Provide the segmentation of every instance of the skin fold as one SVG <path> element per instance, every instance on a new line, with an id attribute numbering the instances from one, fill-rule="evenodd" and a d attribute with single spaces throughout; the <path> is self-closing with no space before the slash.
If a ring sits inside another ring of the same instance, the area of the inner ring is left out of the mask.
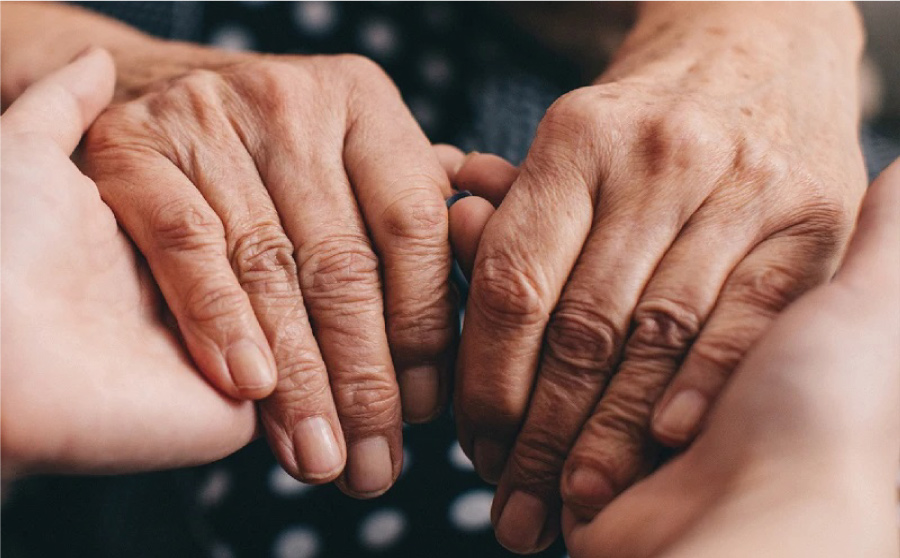
<path id="1" fill-rule="evenodd" d="M 900 441 L 900 159 L 880 175 L 867 193 L 850 247 L 835 278 L 797 300 L 769 326 L 738 367 L 711 412 L 705 428 L 689 448 L 634 484 L 596 515 L 586 517 L 578 506 L 564 507 L 561 527 L 572 558 L 599 556 L 614 558 L 753 556 L 889 557 L 898 555 L 895 482 Z M 492 155 L 469 155 L 441 146 L 442 159 L 456 185 L 478 195 L 457 201 L 450 209 L 450 238 L 463 270 L 471 270 L 484 230 L 496 212 L 490 200 L 501 200 L 518 173 L 514 167 Z"/>
<path id="2" fill-rule="evenodd" d="M 831 277 L 846 246 L 866 181 L 857 139 L 856 71 L 862 42 L 858 18 L 850 5 L 648 3 L 640 7 L 635 25 L 603 74 L 592 84 L 564 95 L 547 111 L 516 180 L 484 230 L 472 268 L 472 279 L 457 366 L 455 408 L 460 441 L 482 478 L 498 484 L 492 515 L 501 544 L 520 553 L 542 550 L 556 538 L 563 502 L 588 519 L 653 468 L 667 446 L 683 446 L 697 434 L 719 391 L 748 349 L 781 310 L 805 291 Z"/>

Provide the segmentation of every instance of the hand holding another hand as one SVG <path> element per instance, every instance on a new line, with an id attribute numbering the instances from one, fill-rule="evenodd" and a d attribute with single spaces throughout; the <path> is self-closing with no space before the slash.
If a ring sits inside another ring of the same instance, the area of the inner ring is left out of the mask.
<path id="1" fill-rule="evenodd" d="M 320 483 L 338 479 L 344 491 L 359 497 L 371 497 L 389 489 L 401 470 L 401 413 L 410 422 L 426 421 L 439 413 L 446 397 L 457 326 L 448 280 L 451 261 L 444 201 L 450 186 L 429 144 L 387 76 L 372 62 L 357 56 L 279 56 L 248 53 L 236 54 L 147 39 L 145 68 L 132 64 L 122 69 L 116 102 L 95 122 L 85 141 L 85 167 L 104 199 L 146 258 L 194 361 L 214 385 L 232 397 L 260 399 L 260 418 L 276 456 L 288 472 L 305 482 Z"/>
<path id="2" fill-rule="evenodd" d="M 246 445 L 254 435 L 257 417 L 252 403 L 235 401 L 213 388 L 194 366 L 165 315 L 167 311 L 146 266 L 118 225 L 111 210 L 101 200 L 95 184 L 81 173 L 69 157 L 84 132 L 112 97 L 115 74 L 111 59 L 105 51 L 93 50 L 29 88 L 2 116 L 2 297 L 3 319 L 2 354 L 2 460 L 4 477 L 48 471 L 115 473 L 194 465 L 219 459 Z"/>

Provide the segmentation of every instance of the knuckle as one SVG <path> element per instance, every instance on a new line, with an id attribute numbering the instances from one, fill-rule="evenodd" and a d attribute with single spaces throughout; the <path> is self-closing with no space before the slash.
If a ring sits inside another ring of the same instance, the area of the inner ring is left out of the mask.
<path id="1" fill-rule="evenodd" d="M 608 374 L 618 347 L 621 334 L 606 315 L 591 304 L 577 301 L 586 299 L 576 296 L 560 302 L 550 321 L 546 338 L 546 353 L 548 357 L 564 365 L 569 373 L 582 374 L 589 377 L 595 377 L 599 373 Z"/>
<path id="2" fill-rule="evenodd" d="M 411 191 L 388 204 L 382 215 L 381 222 L 388 234 L 396 240 L 413 242 L 420 244 L 425 243 L 429 246 L 445 246 L 448 227 L 448 212 L 439 194 L 440 186 L 438 179 L 427 173 L 410 177 L 404 177 L 401 182 L 427 183 L 426 191 L 419 189 Z"/>
<path id="3" fill-rule="evenodd" d="M 626 358 L 635 358 L 648 360 L 669 359 L 677 359 L 690 345 L 700 332 L 701 320 L 697 312 L 683 303 L 665 299 L 651 299 L 643 301 L 636 307 L 633 317 L 633 330 L 626 349 Z"/>
<path id="4" fill-rule="evenodd" d="M 607 439 L 627 447 L 641 447 L 648 439 L 648 433 L 651 411 L 656 401 L 661 394 L 666 384 L 658 379 L 641 374 L 631 375 L 628 382 L 620 382 L 604 396 L 592 420 L 594 436 L 600 439 Z"/>
<path id="5" fill-rule="evenodd" d="M 503 252 L 486 256 L 479 262 L 470 296 L 474 299 L 475 305 L 490 325 L 503 329 L 517 329 L 523 327 L 543 325 L 549 316 L 549 310 L 544 288 L 525 271 L 512 255 Z"/>
<path id="6" fill-rule="evenodd" d="M 217 322 L 236 313 L 240 313 L 247 301 L 247 295 L 235 285 L 212 281 L 208 283 L 199 283 L 188 290 L 184 300 L 186 318 L 193 324 L 209 324 Z"/>
<path id="7" fill-rule="evenodd" d="M 742 327 L 727 333 L 711 334 L 699 340 L 691 347 L 691 354 L 699 369 L 705 374 L 711 373 L 719 376 L 723 379 L 729 375 L 739 365 L 750 345 L 755 341 L 760 332 L 754 328 Z"/>
<path id="8" fill-rule="evenodd" d="M 148 222 L 158 249 L 165 251 L 180 252 L 192 252 L 211 248 L 221 250 L 225 239 L 224 229 L 218 217 L 210 208 L 195 204 L 185 200 L 176 200 L 162 204 L 151 212 L 148 217 Z"/>
<path id="9" fill-rule="evenodd" d="M 368 57 L 358 54 L 341 54 L 334 57 L 334 61 L 337 66 L 341 68 L 341 73 L 348 76 L 356 80 L 360 80 L 365 83 L 382 80 L 390 82 L 389 77 L 378 63 Z"/>
<path id="10" fill-rule="evenodd" d="M 299 264 L 300 282 L 304 292 L 309 294 L 310 298 L 356 302 L 370 302 L 374 299 L 380 299 L 379 261 L 364 237 L 350 236 L 334 236 L 300 251 L 309 253 Z"/>
<path id="11" fill-rule="evenodd" d="M 278 225 L 271 224 L 257 226 L 250 232 L 238 238 L 234 243 L 231 260 L 232 266 L 242 285 L 249 292 L 295 292 L 299 289 L 296 264 L 294 260 L 294 247 Z"/>
<path id="12" fill-rule="evenodd" d="M 542 487 L 546 490 L 556 490 L 561 470 L 567 456 L 569 448 L 557 442 L 559 438 L 558 433 L 552 431 L 551 425 L 534 425 L 538 430 L 532 430 L 530 424 L 528 429 L 522 432 L 517 439 L 514 451 L 510 462 L 515 482 L 534 488 Z"/>
<path id="13" fill-rule="evenodd" d="M 287 408 L 297 408 L 306 411 L 316 402 L 328 401 L 331 397 L 330 388 L 323 363 L 316 352 L 302 348 L 297 348 L 286 353 L 275 351 L 280 357 L 277 362 L 279 379 L 274 395 L 279 404 Z"/>
<path id="14" fill-rule="evenodd" d="M 749 266 L 745 269 L 735 278 L 730 296 L 742 303 L 747 304 L 759 311 L 775 313 L 779 311 L 802 294 L 810 285 L 811 280 L 805 270 L 796 268 L 790 263 L 771 263 L 761 266 Z"/>
<path id="15" fill-rule="evenodd" d="M 433 359 L 446 354 L 453 345 L 455 338 L 453 330 L 456 323 L 453 310 L 448 307 L 444 310 L 437 310 L 418 312 L 414 315 L 397 315 L 389 316 L 387 322 L 389 341 L 396 360 L 400 362 L 410 362 L 421 359 Z"/>
<path id="16" fill-rule="evenodd" d="M 339 383 L 335 388 L 336 403 L 343 424 L 347 424 L 350 428 L 374 431 L 382 429 L 387 425 L 393 424 L 399 418 L 400 400 L 398 386 L 383 369 L 371 369 L 367 371 L 356 371 L 351 375 L 352 381 Z"/>

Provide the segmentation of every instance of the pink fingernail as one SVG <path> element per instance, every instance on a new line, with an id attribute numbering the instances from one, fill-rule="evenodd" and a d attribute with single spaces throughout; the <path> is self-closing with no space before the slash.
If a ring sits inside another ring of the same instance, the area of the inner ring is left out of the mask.
<path id="1" fill-rule="evenodd" d="M 696 390 L 689 389 L 678 393 L 670 400 L 656 416 L 654 422 L 654 430 L 658 433 L 673 441 L 687 441 L 693 433 L 706 410 L 708 404 L 706 398 Z"/>
<path id="2" fill-rule="evenodd" d="M 319 480 L 333 478 L 339 473 L 343 466 L 343 458 L 331 425 L 324 417 L 314 416 L 298 423 L 295 427 L 293 435 L 293 440 L 299 469 L 302 476 L 310 480 Z"/>
<path id="3" fill-rule="evenodd" d="M 496 538 L 505 548 L 518 553 L 527 553 L 535 550 L 547 520 L 548 510 L 547 505 L 540 499 L 533 495 L 520 491 L 515 491 L 509 498 L 501 514 L 500 519 L 496 527 Z"/>
<path id="4" fill-rule="evenodd" d="M 382 436 L 374 436 L 355 443 L 349 448 L 348 463 L 348 483 L 352 490 L 361 495 L 373 495 L 387 490 L 393 482 L 393 464 L 390 451 L 390 447 L 386 438 Z"/>
<path id="5" fill-rule="evenodd" d="M 256 391 L 271 387 L 275 378 L 275 371 L 267 358 L 256 344 L 248 340 L 243 340 L 235 343 L 228 349 L 226 359 L 230 374 L 233 382 L 238 389 L 244 391 Z"/>

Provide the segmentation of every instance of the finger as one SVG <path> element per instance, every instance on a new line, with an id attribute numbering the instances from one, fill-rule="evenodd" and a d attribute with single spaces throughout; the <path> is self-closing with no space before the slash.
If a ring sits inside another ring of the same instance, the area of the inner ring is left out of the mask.
<path id="1" fill-rule="evenodd" d="M 283 466 L 289 473 L 306 482 L 321 483 L 334 480 L 344 468 L 346 453 L 340 422 L 332 395 L 328 370 L 308 319 L 295 258 L 295 248 L 281 224 L 281 219 L 260 175 L 261 170 L 270 181 L 273 191 L 277 191 L 282 177 L 272 174 L 264 164 L 257 164 L 242 143 L 240 132 L 249 137 L 245 130 L 235 130 L 227 119 L 207 114 L 196 121 L 206 127 L 204 135 L 217 138 L 218 142 L 193 145 L 191 158 L 184 157 L 186 173 L 221 220 L 225 231 L 227 257 L 242 289 L 246 292 L 259 323 L 274 354 L 278 377 L 272 395 L 260 404 L 261 417 L 273 448 Z M 313 219 L 303 214 L 311 208 L 292 207 L 290 212 L 282 215 Z M 314 184 L 301 175 L 302 184 Z M 333 311 L 340 312 L 343 308 L 337 303 Z M 317 301 L 309 301 L 311 310 Z M 204 79 L 217 79 L 207 74 Z M 198 82 L 196 87 L 209 86 Z M 333 218 L 338 213 L 326 213 Z"/>
<path id="2" fill-rule="evenodd" d="M 222 223 L 187 177 L 167 159 L 153 151 L 137 156 L 133 150 L 122 154 L 99 152 L 97 156 L 88 158 L 87 172 L 96 182 L 102 197 L 116 213 L 117 218 L 145 256 L 168 304 L 175 317 L 187 347 L 198 366 L 218 388 L 234 398 L 260 398 L 270 393 L 275 384 L 274 360 L 265 336 L 259 325 L 247 294 L 242 290 L 228 262 Z M 87 143 L 96 140 L 103 143 L 93 131 Z"/>
<path id="3" fill-rule="evenodd" d="M 446 173 L 449 181 L 453 184 L 456 172 L 462 165 L 463 161 L 465 160 L 466 154 L 457 147 L 447 144 L 434 144 L 433 149 L 440 164 Z"/>
<path id="4" fill-rule="evenodd" d="M 590 432 L 587 427 L 578 434 L 575 447 L 590 447 L 580 452 L 591 456 L 588 461 L 577 461 L 575 455 L 562 454 L 566 472 L 560 485 L 563 500 L 567 506 L 588 515 L 605 506 L 617 493 L 625 488 L 654 461 L 658 450 L 650 434 L 650 421 L 655 403 L 677 371 L 684 356 L 715 304 L 717 296 L 733 268 L 751 247 L 754 240 L 746 231 L 746 220 L 736 220 L 731 230 L 723 229 L 720 223 L 699 212 L 681 231 L 658 265 L 634 308 L 631 318 L 630 331 L 616 372 L 595 408 L 590 411 Z"/>
<path id="5" fill-rule="evenodd" d="M 858 286 L 861 290 L 897 294 L 900 290 L 896 288 L 900 273 L 900 159 L 896 159 L 873 183 L 863 201 L 855 232 L 842 266 L 836 277 L 838 283 Z"/>
<path id="6" fill-rule="evenodd" d="M 519 169 L 501 157 L 491 154 L 472 152 L 459 164 L 452 180 L 453 185 L 459 190 L 468 190 L 474 194 L 490 201 L 494 206 L 498 207 L 514 182 L 519 175 Z"/>
<path id="7" fill-rule="evenodd" d="M 468 190 L 476 195 L 490 200 L 493 205 L 498 206 L 519 174 L 518 168 L 499 156 L 481 153 L 474 151 L 466 154 L 454 146 L 443 144 L 435 144 L 433 148 L 453 187 L 458 190 Z"/>
<path id="8" fill-rule="evenodd" d="M 648 206 L 641 210 L 627 200 L 610 196 L 598 211 L 596 223 L 548 324 L 539 370 L 525 420 L 505 467 L 492 509 L 498 540 L 508 548 L 518 552 L 533 552 L 549 545 L 558 533 L 559 515 L 559 478 L 568 453 L 582 426 L 594 408 L 611 374 L 626 336 L 632 311 L 646 282 L 681 226 L 676 217 L 649 222 L 650 216 L 662 215 L 660 207 Z M 529 540 L 516 533 L 541 533 L 537 539 Z"/>
<path id="9" fill-rule="evenodd" d="M 502 205 L 489 221 L 479 242 L 459 354 L 455 408 L 460 442 L 467 455 L 473 457 L 477 472 L 486 480 L 496 481 L 524 414 L 537 366 L 544 330 L 553 307 L 587 237 L 593 214 L 592 187 L 585 184 L 582 176 L 563 165 L 546 166 L 551 172 L 531 172 L 527 164 Z M 538 217 L 536 207 L 545 213 Z"/>
<path id="10" fill-rule="evenodd" d="M 822 235 L 814 235 L 799 237 L 785 235 L 767 239 L 746 256 L 730 275 L 709 318 L 691 348 L 680 369 L 657 404 L 653 418 L 653 433 L 659 440 L 671 445 L 680 445 L 690 440 L 699 429 L 710 405 L 748 349 L 781 310 L 805 291 L 827 280 L 833 271 L 832 263 L 838 243 Z"/>
<path id="11" fill-rule="evenodd" d="M 355 105 L 355 122 L 345 141 L 344 161 L 366 223 L 383 266 L 386 323 L 391 352 L 401 390 L 404 418 L 409 422 L 425 422 L 440 413 L 447 398 L 458 327 L 456 305 L 449 283 L 451 264 L 447 214 L 444 199 L 452 193 L 447 177 L 426 138 L 391 86 L 390 91 L 380 91 L 367 102 Z M 368 103 L 377 99 L 378 110 Z"/>
<path id="12" fill-rule="evenodd" d="M 7 110 L 2 118 L 4 131 L 19 133 L 34 133 L 48 138 L 67 153 L 72 153 L 84 132 L 111 100 L 115 81 L 115 67 L 111 57 L 107 51 L 98 48 L 94 48 L 83 53 L 71 63 L 41 79 L 23 93 Z"/>
<path id="13" fill-rule="evenodd" d="M 495 210 L 493 205 L 485 199 L 477 196 L 469 196 L 458 200 L 450 207 L 449 212 L 450 242 L 455 256 L 467 279 L 471 278 L 472 267 L 474 263 L 479 242 L 484 229 Z"/>

